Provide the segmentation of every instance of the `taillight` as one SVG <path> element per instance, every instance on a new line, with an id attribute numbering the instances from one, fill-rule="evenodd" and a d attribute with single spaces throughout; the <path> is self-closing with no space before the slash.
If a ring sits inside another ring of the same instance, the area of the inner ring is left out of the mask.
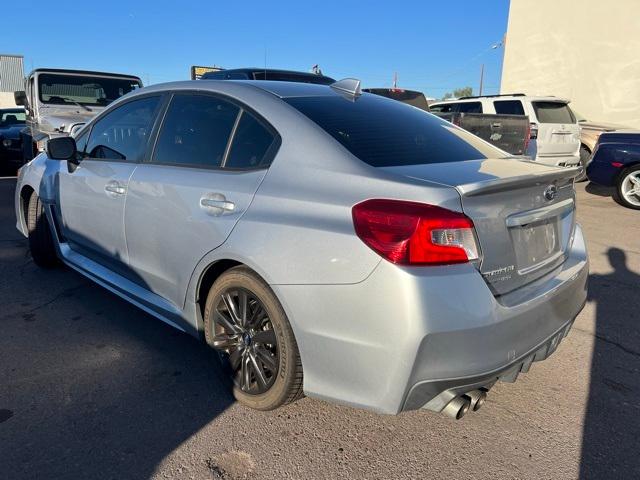
<path id="1" fill-rule="evenodd" d="M 526 154 L 531 138 L 531 123 L 527 124 L 527 128 L 524 141 L 524 145 L 523 154 Z"/>
<path id="2" fill-rule="evenodd" d="M 437 265 L 463 263 L 478 259 L 479 253 L 473 222 L 466 215 L 436 206 L 414 202 L 384 199 L 371 199 L 355 205 L 352 210 L 353 221 L 356 233 L 363 242 L 383 257 L 391 262 L 404 265 Z"/>
<path id="3" fill-rule="evenodd" d="M 535 123 L 531 122 L 530 124 L 529 133 L 529 138 L 532 139 L 537 139 L 538 135 L 538 125 Z"/>

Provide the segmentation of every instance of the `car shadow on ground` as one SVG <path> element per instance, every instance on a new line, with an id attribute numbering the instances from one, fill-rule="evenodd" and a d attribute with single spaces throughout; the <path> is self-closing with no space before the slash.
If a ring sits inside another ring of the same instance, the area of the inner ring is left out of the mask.
<path id="1" fill-rule="evenodd" d="M 638 438 L 640 431 L 640 368 L 640 275 L 629 269 L 627 256 L 624 251 L 617 248 L 610 248 L 607 253 L 614 272 L 606 274 L 591 274 L 589 285 L 589 300 L 595 302 L 596 313 L 595 340 L 591 368 L 590 388 L 583 435 L 580 479 L 611 478 L 640 478 L 640 454 Z"/>
<path id="2" fill-rule="evenodd" d="M 12 241 L 0 246 L 9 262 L 28 260 L 15 273 L 13 281 L 0 283 L 0 298 L 9 299 L 13 292 L 50 285 L 51 293 L 39 291 L 35 301 L 27 297 L 19 304 L 11 303 L 0 317 L 3 334 L 0 340 L 0 478 L 113 478 L 149 478 L 163 459 L 232 404 L 233 398 L 226 387 L 223 375 L 215 354 L 201 342 L 162 323 L 68 269 L 40 270 L 29 261 L 26 251 L 26 241 Z"/>

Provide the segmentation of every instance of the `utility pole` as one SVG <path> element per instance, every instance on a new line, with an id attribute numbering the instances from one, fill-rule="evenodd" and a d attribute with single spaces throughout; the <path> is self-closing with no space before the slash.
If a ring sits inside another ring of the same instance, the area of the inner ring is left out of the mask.
<path id="1" fill-rule="evenodd" d="M 481 67 L 480 78 L 479 91 L 479 95 L 482 96 L 483 86 L 484 67 L 484 64 L 482 64 Z"/>
<path id="2" fill-rule="evenodd" d="M 397 87 L 397 72 L 394 72 L 393 89 L 395 90 Z"/>

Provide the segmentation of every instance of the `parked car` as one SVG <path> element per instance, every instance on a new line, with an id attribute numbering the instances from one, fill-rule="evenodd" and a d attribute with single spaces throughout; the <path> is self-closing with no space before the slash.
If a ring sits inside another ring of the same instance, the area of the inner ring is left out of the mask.
<path id="1" fill-rule="evenodd" d="M 630 128 L 620 125 L 588 120 L 579 113 L 572 109 L 573 112 L 576 117 L 581 128 L 581 143 L 580 152 L 581 164 L 586 167 L 594 150 L 600 135 L 605 132 L 611 132 L 619 130 L 624 130 Z M 585 168 L 578 180 L 587 180 L 586 168 Z"/>
<path id="2" fill-rule="evenodd" d="M 510 382 L 555 350 L 585 303 L 588 262 L 582 230 L 576 222 L 573 178 L 578 171 L 509 160 L 506 154 L 458 127 L 420 110 L 361 90 L 357 81 L 346 79 L 330 86 L 266 81 L 181 82 L 147 87 L 115 102 L 72 137 L 51 138 L 46 151 L 20 170 L 15 199 L 18 230 L 28 237 L 33 261 L 46 268 L 60 261 L 174 327 L 206 340 L 221 356 L 239 402 L 257 409 L 272 409 L 306 395 L 391 414 L 422 407 L 458 418 L 483 404 L 486 393 L 499 379 Z"/>
<path id="3" fill-rule="evenodd" d="M 588 178 L 592 182 L 606 186 L 614 187 L 614 197 L 621 205 L 634 209 L 640 209 L 640 131 L 621 131 L 617 132 L 605 132 L 600 135 L 591 159 L 586 169 Z"/>
<path id="4" fill-rule="evenodd" d="M 230 69 L 213 72 L 206 72 L 201 78 L 201 80 L 260 80 L 283 81 L 329 85 L 335 82 L 333 78 L 320 74 L 315 73 L 275 69 L 255 68 L 240 68 L 238 69 Z"/>
<path id="5" fill-rule="evenodd" d="M 31 72 L 25 80 L 25 90 L 14 92 L 15 104 L 25 106 L 27 126 L 21 136 L 23 151 L 23 161 L 26 162 L 43 149 L 47 139 L 59 136 L 69 135 L 103 110 L 109 103 L 134 90 L 142 87 L 142 82 L 138 77 L 114 73 L 74 70 L 40 68 Z"/>
<path id="6" fill-rule="evenodd" d="M 474 113 L 520 115 L 527 115 L 531 121 L 530 132 L 530 140 L 526 153 L 535 161 L 549 165 L 562 166 L 575 166 L 580 164 L 580 127 L 576 118 L 569 107 L 569 100 L 559 98 L 551 96 L 530 96 L 522 94 L 511 94 L 469 97 L 462 97 L 454 101 L 437 102 L 430 105 L 430 110 L 435 113 Z"/>
<path id="7" fill-rule="evenodd" d="M 22 163 L 22 150 L 20 138 L 20 132 L 25 126 L 25 111 L 21 108 L 6 108 L 0 110 L 0 168 L 6 171 L 15 171 Z"/>
<path id="8" fill-rule="evenodd" d="M 398 88 L 364 88 L 363 92 L 371 93 L 402 102 L 408 104 L 426 111 L 429 111 L 429 104 L 423 92 Z"/>

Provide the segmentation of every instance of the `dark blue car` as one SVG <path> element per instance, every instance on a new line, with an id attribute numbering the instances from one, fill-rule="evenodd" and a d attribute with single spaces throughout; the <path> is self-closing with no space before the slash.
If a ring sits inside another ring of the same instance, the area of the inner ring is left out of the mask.
<path id="1" fill-rule="evenodd" d="M 629 131 L 627 132 L 616 132 L 604 133 L 600 136 L 591 160 L 587 167 L 586 172 L 590 181 L 601 185 L 615 187 L 614 196 L 617 202 L 629 208 L 640 209 L 640 131 Z"/>
<path id="2" fill-rule="evenodd" d="M 8 108 L 6 109 L 0 109 L 0 169 L 3 174 L 9 171 L 13 171 L 22 164 L 22 146 L 20 138 L 20 131 L 25 128 L 25 110 L 21 108 Z"/>

